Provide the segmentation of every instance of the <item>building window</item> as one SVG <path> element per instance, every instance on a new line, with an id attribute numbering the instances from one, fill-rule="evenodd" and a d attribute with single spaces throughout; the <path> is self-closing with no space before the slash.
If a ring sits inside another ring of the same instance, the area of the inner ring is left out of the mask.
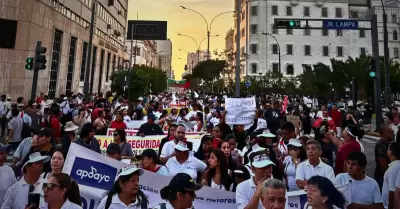
<path id="1" fill-rule="evenodd" d="M 251 34 L 257 34 L 257 31 L 258 27 L 257 26 L 259 25 L 255 24 L 252 24 L 251 27 Z"/>
<path id="2" fill-rule="evenodd" d="M 322 9 L 321 7 L 321 16 L 324 17 L 328 17 L 328 8 L 327 7 L 323 7 Z"/>
<path id="3" fill-rule="evenodd" d="M 351 18 L 358 18 L 358 12 L 356 11 L 351 11 L 350 14 Z"/>
<path id="4" fill-rule="evenodd" d="M 337 57 L 343 57 L 343 47 L 342 46 L 338 46 L 337 49 Z"/>
<path id="5" fill-rule="evenodd" d="M 309 45 L 305 45 L 304 47 L 304 51 L 306 56 L 311 56 L 311 46 Z"/>
<path id="6" fill-rule="evenodd" d="M 18 22 L 13 20 L 10 20 L 0 19 L 0 29 L 1 27 L 0 34 L 0 48 L 6 48 L 11 49 L 15 48 L 16 37 Z"/>
<path id="7" fill-rule="evenodd" d="M 75 60 L 77 38 L 71 36 L 69 52 L 68 62 L 67 73 L 66 88 L 66 92 L 68 93 L 72 92 L 73 77 Z"/>
<path id="8" fill-rule="evenodd" d="M 393 40 L 398 40 L 398 35 L 396 30 L 394 30 L 393 33 Z"/>
<path id="9" fill-rule="evenodd" d="M 336 36 L 343 36 L 343 30 L 336 30 Z"/>
<path id="10" fill-rule="evenodd" d="M 366 54 L 366 48 L 360 48 L 360 55 L 365 56 Z"/>
<path id="11" fill-rule="evenodd" d="M 312 69 L 310 64 L 302 64 L 303 69 L 303 73 L 306 72 L 312 71 Z"/>
<path id="12" fill-rule="evenodd" d="M 323 56 L 329 56 L 329 47 L 327 46 L 323 46 Z"/>
<path id="13" fill-rule="evenodd" d="M 311 34 L 311 30 L 309 28 L 305 28 L 304 31 L 304 35 L 306 36 L 310 36 Z"/>
<path id="14" fill-rule="evenodd" d="M 294 75 L 294 69 L 293 64 L 290 64 L 286 66 L 286 74 L 289 75 Z"/>
<path id="15" fill-rule="evenodd" d="M 392 16 L 392 21 L 393 23 L 397 23 L 397 15 L 395 14 L 390 15 Z"/>
<path id="16" fill-rule="evenodd" d="M 80 77 L 80 81 L 82 81 L 83 83 L 85 76 L 86 62 L 88 43 L 84 42 L 83 46 L 82 55 L 81 66 Z"/>
<path id="17" fill-rule="evenodd" d="M 279 63 L 272 63 L 272 70 L 274 73 L 278 73 L 279 71 Z"/>
<path id="18" fill-rule="evenodd" d="M 363 29 L 359 29 L 359 37 L 361 38 L 365 38 L 365 30 Z"/>
<path id="19" fill-rule="evenodd" d="M 276 5 L 272 5 L 272 15 L 278 15 L 278 6 Z"/>
<path id="20" fill-rule="evenodd" d="M 257 44 L 251 44 L 251 53 L 253 54 L 257 54 Z"/>
<path id="21" fill-rule="evenodd" d="M 289 28 L 287 28 L 287 35 L 292 35 L 293 33 L 293 29 Z"/>
<path id="22" fill-rule="evenodd" d="M 241 34 L 242 39 L 245 35 L 245 30 L 246 29 L 242 28 L 241 33 Z"/>
<path id="23" fill-rule="evenodd" d="M 97 47 L 93 46 L 93 52 L 92 56 L 94 57 L 92 57 L 91 70 L 90 81 L 89 92 L 93 93 L 94 78 L 95 74 L 96 67 L 97 51 Z"/>
<path id="24" fill-rule="evenodd" d="M 252 72 L 253 74 L 257 73 L 257 64 L 256 63 L 252 63 L 251 66 Z"/>
<path id="25" fill-rule="evenodd" d="M 273 34 L 278 34 L 278 29 L 274 27 L 274 24 L 270 25 L 272 26 L 272 29 L 271 30 Z"/>
<path id="26" fill-rule="evenodd" d="M 62 39 L 63 32 L 58 30 L 55 30 L 54 35 L 53 45 L 52 52 L 52 56 L 50 74 L 49 87 L 48 96 L 51 98 L 55 98 L 56 94 L 57 85 L 58 79 L 58 75 L 60 62 Z"/>
<path id="27" fill-rule="evenodd" d="M 329 35 L 329 31 L 326 29 L 322 29 L 322 36 L 328 36 Z"/>
<path id="28" fill-rule="evenodd" d="M 257 16 L 258 14 L 258 7 L 256 6 L 252 6 L 251 9 L 251 16 Z"/>
<path id="29" fill-rule="evenodd" d="M 279 48 L 277 44 L 273 44 L 272 47 L 272 54 L 278 54 L 279 52 Z"/>
<path id="30" fill-rule="evenodd" d="M 342 8 L 335 8 L 335 17 L 338 18 L 342 18 Z"/>
<path id="31" fill-rule="evenodd" d="M 293 45 L 292 44 L 288 44 L 286 45 L 287 49 L 287 55 L 293 55 Z"/>
<path id="32" fill-rule="evenodd" d="M 287 6 L 286 9 L 286 16 L 292 16 L 292 7 L 291 6 Z"/>
<path id="33" fill-rule="evenodd" d="M 112 66 L 112 73 L 114 73 L 116 68 L 116 56 L 114 53 L 113 57 Z"/>
<path id="34" fill-rule="evenodd" d="M 141 55 L 140 51 L 141 53 L 141 48 L 139 47 L 134 47 L 135 52 L 134 52 L 136 56 L 140 56 Z"/>
<path id="35" fill-rule="evenodd" d="M 112 53 L 108 53 L 107 57 L 106 72 L 106 82 L 108 82 L 109 78 L 110 74 L 109 76 L 110 68 L 111 54 Z M 128 66 L 131 67 L 133 66 Z"/>
<path id="36" fill-rule="evenodd" d="M 303 7 L 303 16 L 308 17 L 310 16 L 310 7 Z"/>
<path id="37" fill-rule="evenodd" d="M 394 48 L 394 58 L 398 59 L 399 57 L 399 49 L 398 48 Z"/>
<path id="38" fill-rule="evenodd" d="M 102 92 L 101 91 L 102 85 L 103 72 L 104 64 L 104 58 L 105 52 L 102 48 L 100 58 L 100 67 L 99 78 L 98 82 L 99 80 L 98 87 L 98 93 Z"/>

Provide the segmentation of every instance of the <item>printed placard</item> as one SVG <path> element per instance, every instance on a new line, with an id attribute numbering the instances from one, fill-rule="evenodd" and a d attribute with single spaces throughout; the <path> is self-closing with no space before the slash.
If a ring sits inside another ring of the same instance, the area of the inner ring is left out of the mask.
<path id="1" fill-rule="evenodd" d="M 256 109 L 256 102 L 255 97 L 251 97 L 247 98 L 226 98 L 225 101 L 225 107 L 228 112 L 231 111 L 255 111 Z"/>

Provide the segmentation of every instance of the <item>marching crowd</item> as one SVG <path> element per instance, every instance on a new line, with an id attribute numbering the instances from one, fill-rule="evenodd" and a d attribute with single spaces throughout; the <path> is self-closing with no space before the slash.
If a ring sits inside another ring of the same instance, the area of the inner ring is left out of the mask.
<path id="1" fill-rule="evenodd" d="M 140 176 L 144 174 L 144 170 L 171 177 L 171 181 L 159 192 L 165 203 L 158 204 L 157 209 L 181 209 L 192 208 L 198 190 L 205 186 L 236 193 L 236 204 L 238 209 L 283 209 L 287 207 L 287 192 L 303 190 L 308 194 L 305 208 L 320 209 L 342 208 L 355 209 L 400 209 L 400 142 L 396 142 L 399 119 L 397 107 L 387 114 L 387 120 L 379 128 L 380 139 L 375 148 L 375 158 L 376 166 L 373 178 L 366 175 L 367 160 L 361 140 L 365 133 L 360 122 L 362 118 L 368 128 L 372 115 L 369 106 L 361 107 L 365 110 L 362 114 L 358 109 L 345 101 L 322 103 L 316 108 L 311 99 L 284 99 L 276 96 L 257 98 L 256 116 L 252 124 L 230 125 L 225 122 L 224 97 L 209 96 L 199 99 L 187 99 L 185 95 L 165 94 L 140 98 L 132 103 L 123 98 L 114 98 L 111 93 L 85 98 L 81 95 L 63 95 L 52 101 L 42 93 L 36 100 L 27 102 L 21 97 L 14 102 L 2 94 L 0 104 L 1 129 L 5 144 L 0 144 L 0 209 L 31 209 L 35 208 L 58 209 L 72 209 L 83 208 L 77 182 L 62 171 L 70 145 L 74 143 L 101 154 L 100 144 L 94 135 L 105 135 L 108 128 L 114 129 L 114 142 L 107 146 L 106 156 L 124 162 L 139 162 L 139 166 L 130 163 L 121 169 L 112 188 L 104 196 L 98 207 L 99 209 L 140 208 L 149 208 L 148 199 L 139 186 Z M 158 150 L 147 149 L 135 156 L 127 139 L 126 129 L 131 121 L 142 121 L 136 136 L 165 135 Z M 186 136 L 189 131 L 202 133 L 198 150 Z M 350 196 L 345 196 L 336 188 L 351 183 Z M 13 157 L 11 166 L 5 164 L 8 155 Z M 295 116 L 295 120 L 287 120 L 288 116 Z"/>

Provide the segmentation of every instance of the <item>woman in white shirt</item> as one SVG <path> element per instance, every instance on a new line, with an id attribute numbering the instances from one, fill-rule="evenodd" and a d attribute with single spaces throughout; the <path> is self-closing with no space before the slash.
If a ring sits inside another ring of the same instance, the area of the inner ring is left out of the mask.
<path id="1" fill-rule="evenodd" d="M 203 114 L 201 112 L 197 112 L 196 115 L 196 123 L 193 128 L 194 132 L 201 132 L 203 128 Z"/>
<path id="2" fill-rule="evenodd" d="M 46 181 L 55 174 L 61 173 L 64 165 L 65 159 L 65 155 L 59 150 L 58 150 L 54 152 L 51 158 L 50 166 L 51 166 L 52 171 L 43 173 L 41 176 Z"/>
<path id="3" fill-rule="evenodd" d="M 45 204 L 40 207 L 40 209 L 82 209 L 81 204 L 81 199 L 79 189 L 79 187 L 75 181 L 67 174 L 61 173 L 57 173 L 59 174 L 54 174 L 49 178 L 48 183 L 44 183 L 42 188 L 44 193 L 44 198 Z"/>
<path id="4" fill-rule="evenodd" d="M 116 180 L 113 187 L 109 192 L 101 201 L 97 209 L 147 209 L 148 204 L 148 200 L 143 192 L 139 187 L 139 177 L 145 172 L 133 164 L 122 167 L 121 172 L 117 175 Z"/>
<path id="5" fill-rule="evenodd" d="M 222 190 L 229 191 L 232 181 L 228 173 L 228 165 L 224 152 L 218 149 L 215 149 L 211 151 L 210 157 L 208 161 L 209 165 L 209 168 L 204 175 L 202 182 L 202 185 L 205 185 Z"/>
<path id="6" fill-rule="evenodd" d="M 283 160 L 284 170 L 284 179 L 289 191 L 297 191 L 300 189 L 297 187 L 296 180 L 296 170 L 298 165 L 303 161 L 307 159 L 305 150 L 302 146 L 301 142 L 299 140 L 295 139 L 290 139 L 288 144 L 287 146 L 290 155 L 285 157 L 284 162 Z"/>

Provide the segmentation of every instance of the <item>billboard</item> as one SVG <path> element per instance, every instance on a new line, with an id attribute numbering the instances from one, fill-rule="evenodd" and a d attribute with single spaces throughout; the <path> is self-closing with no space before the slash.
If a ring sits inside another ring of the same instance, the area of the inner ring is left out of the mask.
<path id="1" fill-rule="evenodd" d="M 128 24 L 127 37 L 128 40 L 167 40 L 167 21 L 156 21 L 134 20 L 128 20 Z"/>

